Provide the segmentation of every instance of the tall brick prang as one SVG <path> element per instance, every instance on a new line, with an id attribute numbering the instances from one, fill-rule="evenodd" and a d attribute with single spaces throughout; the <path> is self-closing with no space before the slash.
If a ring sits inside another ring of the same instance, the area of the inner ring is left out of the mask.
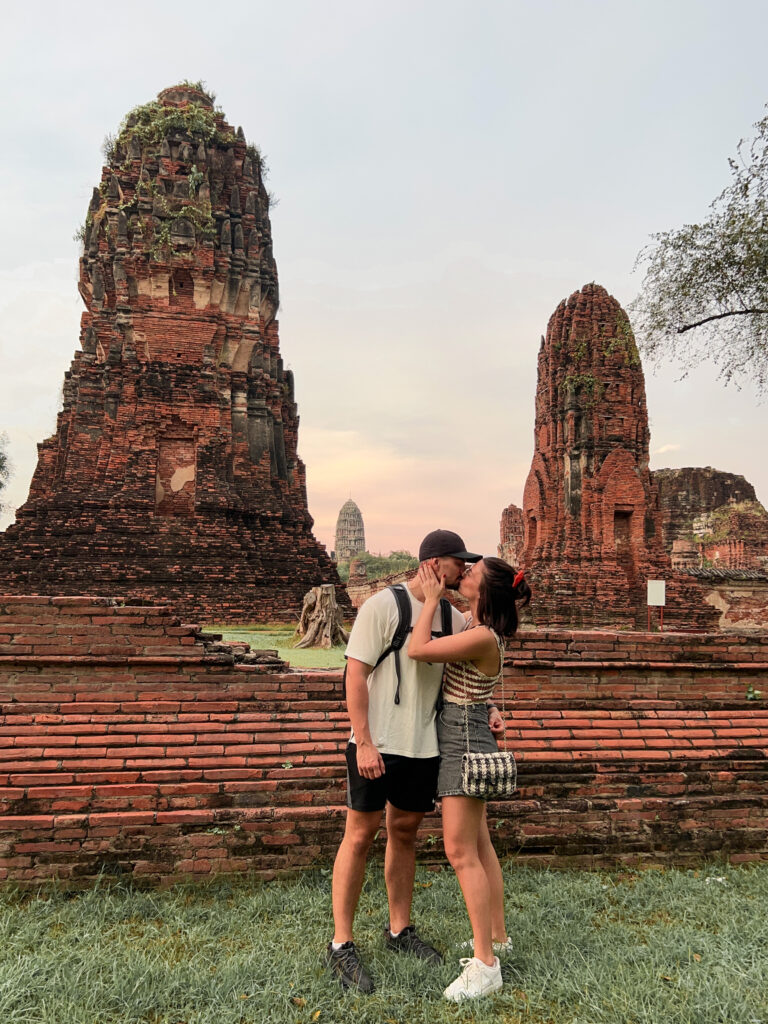
<path id="1" fill-rule="evenodd" d="M 284 617 L 297 613 L 309 587 L 340 581 L 326 551 L 314 538 L 307 504 L 304 467 L 297 454 L 298 418 L 291 371 L 284 369 L 277 336 L 278 282 L 260 154 L 199 89 L 178 85 L 128 115 L 111 149 L 99 188 L 94 189 L 84 226 L 79 290 L 85 304 L 78 350 L 65 380 L 56 434 L 42 443 L 28 499 L 0 541 L 0 589 L 7 592 L 119 594 L 172 601 L 184 614 L 232 621 Z M 343 589 L 338 598 L 349 608 Z"/>
<path id="2" fill-rule="evenodd" d="M 649 472 L 649 431 L 643 371 L 627 315 L 616 300 L 597 284 L 589 284 L 560 304 L 550 320 L 539 352 L 534 455 L 523 498 L 524 539 L 523 564 L 534 572 L 536 602 L 530 606 L 535 621 L 552 625 L 585 625 L 642 626 L 646 618 L 646 582 L 650 577 L 668 580 L 668 603 L 685 613 L 677 624 L 703 625 L 712 619 L 712 609 L 690 593 L 691 585 L 670 579 L 670 562 L 663 545 L 658 489 Z"/>

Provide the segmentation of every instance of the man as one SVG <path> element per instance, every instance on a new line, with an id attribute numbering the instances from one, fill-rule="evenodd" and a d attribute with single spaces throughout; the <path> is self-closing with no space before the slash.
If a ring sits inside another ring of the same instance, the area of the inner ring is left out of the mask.
<path id="1" fill-rule="evenodd" d="M 367 856 L 386 807 L 385 877 L 390 915 L 383 939 L 387 947 L 437 964 L 443 960 L 439 953 L 418 936 L 410 918 L 415 872 L 415 844 L 418 827 L 425 813 L 434 809 L 439 761 L 434 711 L 439 693 L 443 666 L 417 662 L 407 657 L 409 634 L 399 654 L 400 676 L 399 686 L 394 653 L 377 665 L 379 657 L 389 647 L 398 622 L 397 600 L 388 588 L 369 598 L 360 609 L 347 646 L 346 701 L 353 731 L 347 751 L 348 781 L 348 810 L 344 836 L 334 864 L 333 883 L 334 940 L 327 946 L 327 965 L 344 986 L 372 993 L 375 985 L 361 963 L 353 942 L 353 921 L 364 879 Z M 482 556 L 468 552 L 461 537 L 452 531 L 436 530 L 426 536 L 419 549 L 419 561 L 428 563 L 439 577 L 445 576 L 447 586 L 456 589 L 468 562 L 478 562 Z M 417 620 L 425 598 L 417 577 L 406 584 L 411 604 L 411 624 Z M 460 632 L 467 626 L 463 615 L 452 607 L 452 633 Z M 442 631 L 439 608 L 432 626 L 435 633 Z"/>

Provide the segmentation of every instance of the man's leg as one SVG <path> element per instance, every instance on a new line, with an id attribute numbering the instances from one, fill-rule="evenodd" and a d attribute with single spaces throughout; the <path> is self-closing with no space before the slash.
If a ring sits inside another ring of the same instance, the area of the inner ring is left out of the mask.
<path id="1" fill-rule="evenodd" d="M 364 879 L 368 853 L 381 820 L 381 811 L 364 812 L 348 809 L 344 835 L 334 863 L 332 889 L 332 896 L 334 923 L 334 943 L 343 943 L 352 940 L 354 918 Z"/>
<path id="2" fill-rule="evenodd" d="M 388 802 L 386 812 L 387 841 L 385 857 L 385 879 L 388 895 L 390 915 L 390 929 L 396 935 L 411 923 L 410 919 L 415 875 L 415 847 L 417 830 L 424 815 L 423 812 L 402 811 Z"/>

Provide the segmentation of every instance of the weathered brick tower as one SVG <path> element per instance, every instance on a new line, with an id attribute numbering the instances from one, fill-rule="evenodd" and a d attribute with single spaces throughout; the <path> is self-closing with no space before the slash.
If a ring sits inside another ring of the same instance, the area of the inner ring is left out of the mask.
<path id="1" fill-rule="evenodd" d="M 127 116 L 109 154 L 84 224 L 79 289 L 86 306 L 81 328 L 81 348 L 65 376 L 63 405 L 55 435 L 42 443 L 29 497 L 0 541 L 0 592 L 124 594 L 171 600 L 186 615 L 230 621 L 285 617 L 298 612 L 308 587 L 340 581 L 325 550 L 314 538 L 307 504 L 304 467 L 297 455 L 298 418 L 291 372 L 283 369 L 278 340 L 278 281 L 272 246 L 269 207 L 258 151 L 228 125 L 207 94 L 185 85 L 171 88 Z"/>
<path id="2" fill-rule="evenodd" d="M 338 515 L 335 532 L 335 557 L 338 562 L 348 561 L 356 555 L 365 552 L 365 541 L 364 524 L 361 511 L 355 502 L 350 498 L 342 507 Z"/>
<path id="3" fill-rule="evenodd" d="M 649 472 L 649 432 L 643 372 L 628 318 L 617 301 L 599 286 L 591 283 L 559 305 L 550 320 L 539 352 L 535 423 L 535 451 L 523 498 L 524 535 L 522 564 L 531 569 L 536 595 L 530 609 L 536 622 L 554 625 L 585 625 L 644 626 L 646 619 L 646 580 L 652 578 L 670 579 L 670 562 L 663 548 L 658 489 Z M 700 618 L 697 600 L 687 603 L 678 584 L 668 588 L 668 600 L 688 625 Z M 706 620 L 711 608 L 700 610 Z"/>

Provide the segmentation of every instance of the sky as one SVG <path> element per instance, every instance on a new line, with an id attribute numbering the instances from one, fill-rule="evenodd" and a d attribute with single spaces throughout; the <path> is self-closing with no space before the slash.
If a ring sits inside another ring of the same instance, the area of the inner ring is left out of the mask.
<path id="1" fill-rule="evenodd" d="M 331 550 L 337 512 L 350 495 L 363 511 L 369 551 L 416 550 L 423 534 L 437 527 L 458 530 L 471 550 L 495 553 L 502 508 L 521 499 L 532 456 L 537 353 L 548 319 L 562 298 L 595 280 L 627 306 L 641 288 L 635 259 L 652 234 L 697 221 L 729 180 L 728 160 L 768 103 L 768 7 L 763 0 L 387 0 L 299 0 L 169 4 L 93 5 L 76 1 L 13 6 L 4 13 L 0 91 L 4 119 L 0 183 L 0 423 L 15 470 L 4 498 L 12 508 L 24 503 L 36 461 L 36 444 L 54 432 L 63 376 L 77 347 L 82 302 L 76 292 L 78 245 L 73 239 L 102 168 L 102 142 L 129 110 L 178 80 L 205 80 L 226 115 L 265 155 L 277 204 L 271 215 L 280 283 L 280 342 L 284 363 L 294 371 L 300 417 L 299 452 L 306 465 L 309 505 L 318 538 Z M 681 379 L 682 368 L 672 361 L 645 367 L 653 467 L 708 465 L 745 476 L 768 503 L 767 405 L 749 384 L 725 387 L 709 364 Z"/>

